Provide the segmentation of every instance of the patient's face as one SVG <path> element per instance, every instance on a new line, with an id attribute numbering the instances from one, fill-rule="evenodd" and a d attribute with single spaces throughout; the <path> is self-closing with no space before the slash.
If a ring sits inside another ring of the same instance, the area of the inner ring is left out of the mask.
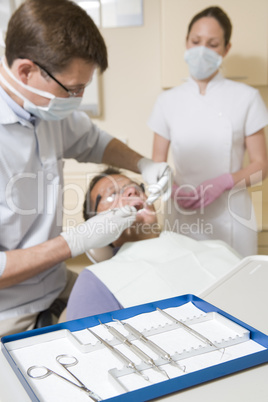
<path id="1" fill-rule="evenodd" d="M 91 204 L 96 213 L 100 213 L 115 208 L 122 208 L 127 205 L 133 206 L 138 210 L 136 222 L 151 224 L 157 222 L 157 219 L 154 207 L 152 205 L 148 206 L 145 202 L 147 198 L 143 187 L 129 178 L 123 175 L 116 175 L 118 174 L 104 177 L 98 181 L 91 191 Z"/>

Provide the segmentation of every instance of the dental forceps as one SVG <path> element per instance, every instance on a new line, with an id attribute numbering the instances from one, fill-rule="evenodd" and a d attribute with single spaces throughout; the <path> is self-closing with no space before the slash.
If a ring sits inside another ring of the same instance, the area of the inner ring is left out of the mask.
<path id="1" fill-rule="evenodd" d="M 168 352 L 163 349 L 158 345 L 156 343 L 149 339 L 140 332 L 138 330 L 128 323 L 121 321 L 117 319 L 113 319 L 113 320 L 118 322 L 124 326 L 130 334 L 134 335 L 137 339 L 141 341 L 145 344 L 154 352 L 160 357 L 168 362 L 168 363 L 177 367 L 184 372 L 185 372 L 186 368 L 185 366 L 181 366 L 177 361 L 172 358 Z"/>
<path id="2" fill-rule="evenodd" d="M 34 379 L 43 379 L 53 374 L 58 377 L 62 379 L 76 387 L 82 391 L 86 392 L 89 397 L 95 402 L 102 401 L 102 398 L 92 391 L 85 386 L 68 368 L 77 365 L 78 361 L 76 357 L 67 354 L 63 354 L 56 357 L 56 361 L 79 383 L 77 384 L 74 382 L 52 370 L 44 366 L 40 366 L 36 365 L 29 367 L 27 371 L 28 376 Z M 44 374 L 38 372 L 41 370 Z"/>
<path id="3" fill-rule="evenodd" d="M 222 349 L 220 348 L 219 348 L 206 337 L 201 334 L 197 331 L 193 329 L 187 325 L 169 314 L 165 311 L 157 307 L 156 309 L 162 314 L 164 315 L 172 321 L 179 325 L 183 328 L 188 332 L 194 336 L 198 339 L 205 343 L 210 345 L 218 350 Z M 223 352 L 224 354 L 224 349 Z"/>
<path id="4" fill-rule="evenodd" d="M 115 338 L 119 340 L 125 345 L 137 356 L 145 363 L 151 367 L 153 369 L 164 375 L 169 379 L 171 379 L 170 378 L 166 372 L 166 371 L 158 367 L 155 363 L 153 359 L 137 346 L 128 340 L 128 338 L 118 331 L 113 327 L 106 324 L 104 324 L 100 322 L 100 324 L 106 328 Z"/>
<path id="5" fill-rule="evenodd" d="M 149 378 L 139 370 L 137 368 L 135 365 L 135 363 L 131 361 L 128 357 L 123 354 L 122 352 L 115 348 L 98 335 L 94 332 L 88 328 L 86 329 L 93 335 L 115 355 L 119 359 L 126 365 L 126 367 L 131 369 L 137 374 L 144 378 L 147 381 L 149 381 Z"/>

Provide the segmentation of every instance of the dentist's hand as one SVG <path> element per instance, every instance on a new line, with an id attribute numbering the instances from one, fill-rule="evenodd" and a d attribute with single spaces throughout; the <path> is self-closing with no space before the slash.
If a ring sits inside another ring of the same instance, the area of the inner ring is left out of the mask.
<path id="1" fill-rule="evenodd" d="M 186 190 L 181 189 L 177 186 L 173 184 L 172 195 L 179 206 L 185 209 L 190 209 L 194 210 L 200 207 L 205 207 L 209 205 L 217 199 L 224 191 L 232 189 L 234 185 L 234 181 L 232 175 L 228 173 L 222 175 L 212 179 L 206 180 L 193 190 L 187 192 Z"/>
<path id="2" fill-rule="evenodd" d="M 146 158 L 141 158 L 138 163 L 138 167 L 144 179 L 149 185 L 148 189 L 149 191 L 149 196 L 147 200 L 147 204 L 151 204 L 157 200 L 162 195 L 164 202 L 171 196 L 172 170 L 166 162 L 155 162 L 150 159 Z"/>
<path id="3" fill-rule="evenodd" d="M 136 219 L 137 210 L 133 207 L 127 205 L 120 209 L 115 209 L 103 212 L 91 218 L 85 222 L 80 224 L 73 228 L 67 230 L 66 232 L 62 232 L 61 235 L 66 241 L 71 251 L 72 258 L 73 257 L 77 256 L 92 248 L 100 248 L 106 246 L 119 238 L 123 231 L 130 226 Z"/>

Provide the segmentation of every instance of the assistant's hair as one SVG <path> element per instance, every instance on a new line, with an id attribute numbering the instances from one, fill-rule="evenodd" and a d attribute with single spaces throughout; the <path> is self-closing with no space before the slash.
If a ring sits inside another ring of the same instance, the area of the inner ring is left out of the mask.
<path id="1" fill-rule="evenodd" d="M 104 177 L 112 175 L 120 175 L 121 173 L 120 169 L 114 168 L 116 167 L 109 166 L 103 171 L 99 174 L 93 177 L 93 178 L 90 183 L 89 188 L 85 196 L 85 198 L 83 206 L 83 214 L 84 220 L 88 220 L 96 214 L 94 210 L 94 205 L 91 205 L 91 200 L 90 196 L 92 190 L 99 180 L 100 180 Z"/>
<path id="2" fill-rule="evenodd" d="M 80 6 L 73 2 L 68 0 L 26 0 L 14 13 L 9 22 L 5 41 L 6 47 L 5 53 L 8 65 L 11 67 L 14 61 L 19 58 L 25 58 L 37 62 L 52 73 L 57 73 L 63 71 L 74 58 L 80 58 L 86 61 L 97 65 L 102 73 L 108 67 L 107 50 L 104 40 L 97 27 L 88 14 Z"/>
<path id="3" fill-rule="evenodd" d="M 200 19 L 204 17 L 212 17 L 216 19 L 222 28 L 224 32 L 225 47 L 229 44 L 232 32 L 232 25 L 230 19 L 226 13 L 219 7 L 215 6 L 213 6 L 205 9 L 200 12 L 193 17 L 189 24 L 187 34 L 187 39 L 194 23 Z"/>

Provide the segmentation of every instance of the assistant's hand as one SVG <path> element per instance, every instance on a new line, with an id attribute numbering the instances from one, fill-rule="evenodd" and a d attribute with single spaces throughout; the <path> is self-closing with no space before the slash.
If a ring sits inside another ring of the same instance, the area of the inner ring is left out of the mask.
<path id="1" fill-rule="evenodd" d="M 224 191 L 232 189 L 234 185 L 234 181 L 232 175 L 228 173 L 222 175 L 212 179 L 207 180 L 202 183 L 196 188 L 188 192 L 182 189 L 175 185 L 173 186 L 172 195 L 174 199 L 181 208 L 188 209 L 196 209 L 200 207 L 206 207 L 218 198 Z"/>
<path id="2" fill-rule="evenodd" d="M 149 196 L 147 200 L 147 204 L 151 204 L 155 201 L 162 195 L 164 201 L 170 197 L 171 193 L 172 174 L 172 170 L 166 162 L 155 162 L 150 159 L 146 158 L 141 158 L 138 163 L 138 167 L 144 179 L 149 185 L 148 189 L 149 191 Z"/>
<path id="3" fill-rule="evenodd" d="M 100 213 L 92 218 L 81 224 L 60 234 L 66 241 L 71 251 L 72 258 L 79 255 L 92 248 L 98 248 L 106 246 L 120 237 L 121 233 L 135 221 L 137 212 L 135 208 L 127 205 L 120 209 L 114 209 Z"/>

